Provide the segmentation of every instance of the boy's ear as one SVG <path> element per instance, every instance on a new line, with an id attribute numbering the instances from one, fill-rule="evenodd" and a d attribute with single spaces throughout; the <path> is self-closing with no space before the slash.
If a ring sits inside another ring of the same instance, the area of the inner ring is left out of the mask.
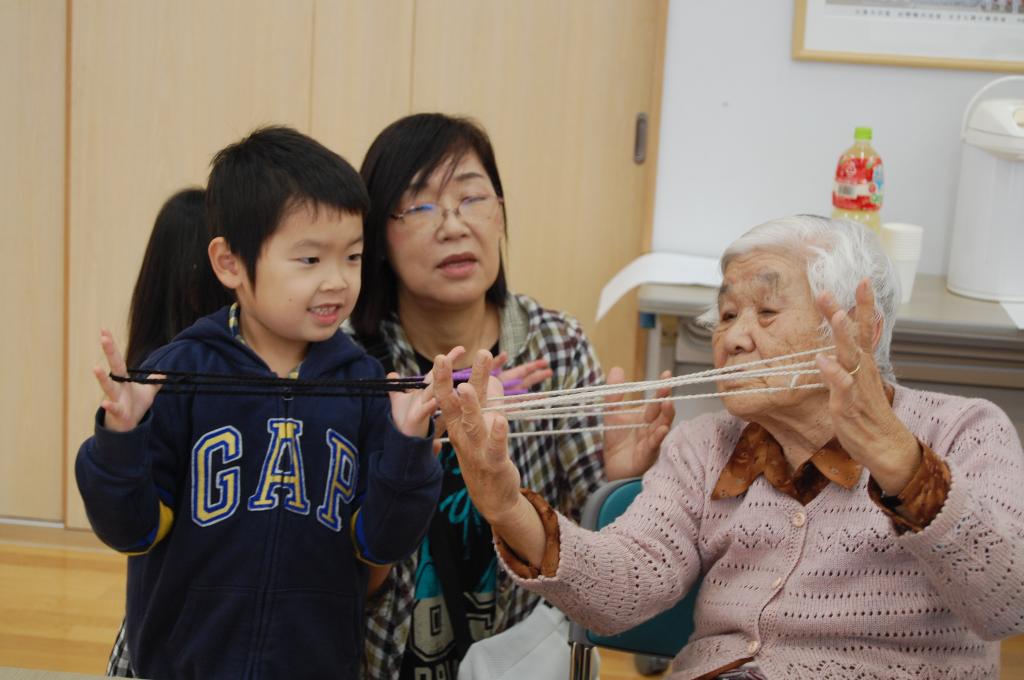
<path id="1" fill-rule="evenodd" d="M 224 237 L 216 237 L 209 243 L 208 254 L 212 269 L 222 285 L 231 290 L 236 290 L 245 282 L 245 270 L 238 258 L 230 249 Z"/>

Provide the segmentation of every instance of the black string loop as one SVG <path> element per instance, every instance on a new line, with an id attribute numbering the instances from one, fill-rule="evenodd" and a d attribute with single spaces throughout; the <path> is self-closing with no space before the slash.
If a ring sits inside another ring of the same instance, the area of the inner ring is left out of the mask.
<path id="1" fill-rule="evenodd" d="M 327 378 L 282 378 L 275 376 L 262 376 L 188 372 L 184 371 L 167 371 L 156 368 L 149 369 L 127 368 L 126 375 L 108 374 L 114 382 L 161 385 L 163 390 L 172 393 L 195 393 L 229 395 L 251 395 L 282 396 L 289 399 L 295 396 L 374 396 L 390 392 L 423 389 L 428 385 L 419 377 L 342 380 Z"/>

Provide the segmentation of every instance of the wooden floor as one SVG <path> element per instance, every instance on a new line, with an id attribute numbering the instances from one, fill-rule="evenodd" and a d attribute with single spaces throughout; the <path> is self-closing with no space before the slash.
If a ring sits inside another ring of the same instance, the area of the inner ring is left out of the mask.
<path id="1" fill-rule="evenodd" d="M 123 616 L 125 559 L 100 545 L 92 535 L 84 532 L 0 524 L 0 666 L 56 670 L 77 673 L 102 675 L 113 638 Z M 602 649 L 601 680 L 635 680 L 642 677 L 636 673 L 630 656 Z M 1003 643 L 1002 680 L 1024 680 L 1024 640 L 1023 636 Z"/>

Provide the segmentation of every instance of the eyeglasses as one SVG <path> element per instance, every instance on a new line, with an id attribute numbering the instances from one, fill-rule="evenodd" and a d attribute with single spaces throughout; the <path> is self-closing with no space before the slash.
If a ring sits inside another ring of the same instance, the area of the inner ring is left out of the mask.
<path id="1" fill-rule="evenodd" d="M 481 226 L 487 224 L 495 217 L 499 205 L 503 204 L 503 198 L 496 196 L 473 196 L 463 199 L 454 209 L 449 209 L 434 203 L 428 203 L 416 204 L 397 214 L 391 214 L 392 218 L 400 220 L 413 229 L 435 229 L 441 225 L 449 214 L 453 214 L 467 224 L 473 226 Z"/>

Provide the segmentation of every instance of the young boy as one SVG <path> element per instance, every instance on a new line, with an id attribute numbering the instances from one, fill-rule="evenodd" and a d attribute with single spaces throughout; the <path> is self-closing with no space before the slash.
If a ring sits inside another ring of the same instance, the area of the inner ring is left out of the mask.
<path id="1" fill-rule="evenodd" d="M 98 366 L 94 372 L 106 396 L 97 415 L 95 435 L 82 445 L 76 463 L 77 479 L 93 529 L 110 546 L 129 555 L 126 630 L 134 672 L 144 678 L 221 677 L 356 677 L 361 651 L 367 567 L 404 559 L 422 541 L 438 498 L 442 472 L 431 450 L 430 419 L 436 405 L 429 389 L 385 396 L 272 396 L 160 391 L 155 385 L 115 382 Z M 350 312 L 360 289 L 362 222 L 369 201 L 357 172 L 339 156 L 295 130 L 277 127 L 261 129 L 215 156 L 208 184 L 207 205 L 213 238 L 208 249 L 214 272 L 238 302 L 200 320 L 146 360 L 146 369 L 243 376 L 355 379 L 382 377 L 382 368 L 337 328 Z M 112 374 L 125 375 L 126 367 L 109 333 L 101 332 L 101 344 Z"/>

